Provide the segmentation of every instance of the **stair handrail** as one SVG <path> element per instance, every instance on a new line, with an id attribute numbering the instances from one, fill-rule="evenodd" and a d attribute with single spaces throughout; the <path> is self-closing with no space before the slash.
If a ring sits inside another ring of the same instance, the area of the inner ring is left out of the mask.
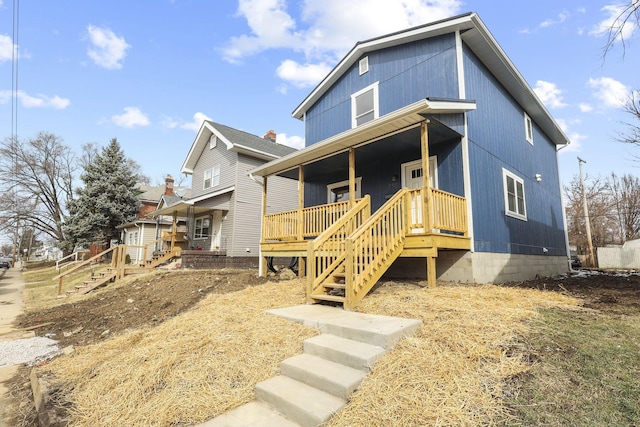
<path id="1" fill-rule="evenodd" d="M 408 229 L 410 206 L 409 190 L 403 187 L 365 222 L 346 239 L 345 286 L 346 284 L 344 309 L 352 309 L 370 290 L 388 267 L 404 249 L 404 242 Z"/>
<path id="2" fill-rule="evenodd" d="M 80 263 L 66 271 L 52 278 L 52 280 L 58 280 L 58 295 L 61 295 L 62 290 L 62 286 L 64 277 L 78 270 L 83 267 L 117 249 L 120 245 L 116 245 L 95 255 L 92 257 Z"/>
<path id="3" fill-rule="evenodd" d="M 321 287 L 322 283 L 340 264 L 345 258 L 345 238 L 355 231 L 361 224 L 365 222 L 370 215 L 370 195 L 365 195 L 364 197 L 356 201 L 353 207 L 342 216 L 317 237 L 308 243 L 307 260 L 308 271 L 307 274 L 307 300 L 311 301 L 311 295 L 314 295 Z"/>

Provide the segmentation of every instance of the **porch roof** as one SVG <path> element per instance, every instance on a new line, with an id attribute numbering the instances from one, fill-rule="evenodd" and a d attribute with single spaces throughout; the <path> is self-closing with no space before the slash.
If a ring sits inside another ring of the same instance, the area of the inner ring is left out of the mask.
<path id="1" fill-rule="evenodd" d="M 170 216 L 176 214 L 177 216 L 186 217 L 190 213 L 197 215 L 198 214 L 213 210 L 208 207 L 202 207 L 194 205 L 188 201 L 181 201 L 173 205 L 165 207 L 149 213 L 150 216 L 154 217 L 164 215 Z"/>
<path id="2" fill-rule="evenodd" d="M 468 112 L 476 109 L 476 103 L 472 100 L 453 100 L 426 98 L 359 126 L 348 130 L 298 151 L 260 166 L 250 171 L 250 175 L 259 176 L 267 176 L 281 173 L 292 169 L 300 165 L 311 163 L 347 150 L 352 147 L 364 145 L 392 135 L 424 121 L 426 114 L 451 114 Z"/>

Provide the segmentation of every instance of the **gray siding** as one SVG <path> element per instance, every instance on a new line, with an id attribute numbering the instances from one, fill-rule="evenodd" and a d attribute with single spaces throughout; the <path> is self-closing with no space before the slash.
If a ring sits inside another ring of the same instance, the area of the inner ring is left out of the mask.
<path id="1" fill-rule="evenodd" d="M 232 151 L 227 150 L 226 145 L 218 140 L 216 148 L 210 149 L 207 143 L 199 157 L 193 172 L 192 179 L 192 198 L 196 198 L 205 194 L 215 192 L 235 184 L 237 153 Z M 203 187 L 204 183 L 204 171 L 216 165 L 220 165 L 220 181 L 218 185 L 205 190 Z"/>
<path id="2" fill-rule="evenodd" d="M 258 256 L 261 228 L 262 186 L 251 179 L 248 175 L 248 171 L 265 162 L 239 153 L 236 171 L 236 189 L 232 198 L 232 217 L 233 229 L 230 244 L 227 248 L 227 256 Z M 269 213 L 297 209 L 297 181 L 278 177 L 268 179 L 268 194 L 267 207 Z M 230 222 L 228 217 L 225 222 Z M 223 221 L 223 230 L 225 225 Z"/>

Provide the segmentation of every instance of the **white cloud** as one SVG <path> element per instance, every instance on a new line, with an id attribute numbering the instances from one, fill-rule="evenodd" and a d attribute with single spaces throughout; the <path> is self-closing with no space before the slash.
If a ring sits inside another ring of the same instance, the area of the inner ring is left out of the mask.
<path id="1" fill-rule="evenodd" d="M 124 37 L 118 37 L 109 28 L 100 28 L 89 25 L 87 28 L 91 44 L 87 51 L 88 56 L 99 66 L 109 69 L 118 69 L 122 68 L 122 62 L 126 56 L 126 52 L 131 46 L 125 41 Z"/>
<path id="2" fill-rule="evenodd" d="M 584 113 L 587 113 L 593 111 L 593 106 L 589 104 L 585 103 L 580 103 L 579 106 L 580 111 Z"/>
<path id="3" fill-rule="evenodd" d="M 567 106 L 567 104 L 563 102 L 563 98 L 562 95 L 563 91 L 559 89 L 555 83 L 538 80 L 534 89 L 534 91 L 541 100 L 545 105 L 551 108 L 562 108 Z"/>
<path id="4" fill-rule="evenodd" d="M 592 88 L 596 91 L 592 94 L 598 99 L 602 101 L 605 107 L 609 107 L 618 108 L 624 106 L 631 92 L 629 88 L 622 83 L 612 78 L 606 77 L 602 77 L 596 79 L 590 78 L 588 84 Z"/>
<path id="5" fill-rule="evenodd" d="M 124 107 L 124 114 L 112 116 L 111 120 L 115 125 L 123 127 L 130 128 L 137 126 L 147 126 L 151 123 L 148 118 L 139 108 L 135 107 Z"/>
<path id="6" fill-rule="evenodd" d="M 324 63 L 312 64 L 300 64 L 292 60 L 284 60 L 276 70 L 277 75 L 283 80 L 287 81 L 296 87 L 306 87 L 315 85 L 317 83 L 326 75 L 331 71 L 332 67 Z"/>
<path id="7" fill-rule="evenodd" d="M 23 107 L 28 108 L 43 108 L 64 109 L 70 105 L 71 103 L 69 99 L 59 97 L 57 95 L 52 98 L 42 94 L 35 96 L 30 95 L 23 91 L 19 90 L 16 94 L 16 98 L 20 100 Z M 8 90 L 2 90 L 0 93 L 0 104 L 6 104 L 12 99 L 12 92 Z"/>
<path id="8" fill-rule="evenodd" d="M 13 58 L 16 53 L 17 55 L 17 46 L 13 44 L 12 40 L 9 36 L 5 35 L 0 35 L 0 62 L 9 61 Z"/>
<path id="9" fill-rule="evenodd" d="M 589 34 L 595 36 L 603 36 L 609 34 L 610 31 L 617 33 L 616 40 L 617 41 L 630 39 L 637 26 L 636 21 L 633 15 L 625 22 L 621 21 L 619 18 L 625 11 L 631 4 L 622 4 L 618 2 L 618 3 L 607 5 L 600 9 L 608 16 L 589 31 Z M 640 2 L 637 0 L 631 0 L 636 6 L 640 6 Z"/>
<path id="10" fill-rule="evenodd" d="M 548 19 L 542 22 L 540 25 L 541 28 L 544 28 L 559 24 L 565 22 L 568 17 L 569 16 L 567 12 L 561 12 L 560 14 L 559 12 L 557 19 Z"/>
<path id="11" fill-rule="evenodd" d="M 182 129 L 191 130 L 195 132 L 199 131 L 199 130 L 204 120 L 213 120 L 205 114 L 201 112 L 196 112 L 193 116 L 192 120 L 188 122 L 178 120 L 171 117 L 165 116 L 161 123 L 162 127 L 166 129 L 174 129 L 178 128 Z"/>
<path id="12" fill-rule="evenodd" d="M 192 121 L 187 123 L 183 123 L 179 125 L 180 128 L 185 129 L 192 130 L 196 132 L 199 130 L 202 125 L 203 121 L 208 120 L 212 120 L 208 116 L 201 112 L 198 112 L 193 115 L 193 119 Z"/>
<path id="13" fill-rule="evenodd" d="M 568 136 L 570 143 L 561 150 L 560 153 L 573 152 L 580 152 L 582 148 L 582 141 L 586 140 L 588 136 L 580 134 L 577 132 L 569 132 L 569 126 L 566 121 L 562 119 L 558 119 L 557 122 L 560 127 L 565 133 Z"/>
<path id="14" fill-rule="evenodd" d="M 268 49 L 283 48 L 290 49 L 304 55 L 304 60 L 287 59 L 283 61 L 278 69 L 278 75 L 285 81 L 295 86 L 307 86 L 317 83 L 324 74 L 320 75 L 319 70 L 331 68 L 356 42 L 403 29 L 452 16 L 460 12 L 463 2 L 459 0 L 307 0 L 301 4 L 300 20 L 296 22 L 288 11 L 288 3 L 284 0 L 239 0 L 238 15 L 246 19 L 251 32 L 230 39 L 222 51 L 224 59 L 230 62 L 238 62 L 247 57 Z M 291 74 L 293 70 L 303 72 L 303 76 Z"/>
<path id="15" fill-rule="evenodd" d="M 293 136 L 289 137 L 284 133 L 280 133 L 276 135 L 276 142 L 283 145 L 286 145 L 293 148 L 300 149 L 304 148 L 305 144 L 304 138 L 297 136 Z"/>

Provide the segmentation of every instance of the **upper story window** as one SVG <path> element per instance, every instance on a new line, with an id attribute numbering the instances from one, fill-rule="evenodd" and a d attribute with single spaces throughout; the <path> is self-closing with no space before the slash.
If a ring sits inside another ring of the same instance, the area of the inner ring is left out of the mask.
<path id="1" fill-rule="evenodd" d="M 369 70 L 369 65 L 368 56 L 363 58 L 359 61 L 359 75 L 362 75 L 368 72 Z"/>
<path id="2" fill-rule="evenodd" d="M 210 149 L 212 149 L 216 148 L 217 144 L 217 136 L 214 134 L 213 133 L 210 137 L 209 145 Z"/>
<path id="3" fill-rule="evenodd" d="M 354 128 L 360 125 L 375 119 L 379 117 L 378 92 L 378 82 L 377 82 L 369 86 L 352 95 L 351 94 L 352 108 L 352 127 Z"/>
<path id="4" fill-rule="evenodd" d="M 525 111 L 524 115 L 525 135 L 526 139 L 529 143 L 533 145 L 533 126 L 531 118 L 530 118 L 526 112 Z"/>
<path id="5" fill-rule="evenodd" d="M 526 204 L 524 188 L 524 181 L 519 177 L 503 168 L 503 179 L 505 203 L 505 214 L 522 220 L 527 220 L 526 211 Z"/>
<path id="6" fill-rule="evenodd" d="M 204 171 L 204 180 L 203 188 L 206 189 L 219 185 L 220 175 L 220 167 L 221 166 L 217 165 Z"/>

